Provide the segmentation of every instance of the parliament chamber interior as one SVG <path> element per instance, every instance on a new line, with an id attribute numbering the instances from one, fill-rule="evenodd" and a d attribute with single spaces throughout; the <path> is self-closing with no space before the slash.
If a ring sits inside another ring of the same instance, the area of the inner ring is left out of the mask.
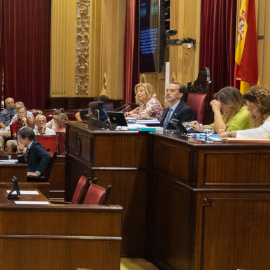
<path id="1" fill-rule="evenodd" d="M 270 201 L 270 128 L 265 126 L 270 115 L 270 53 L 268 49 L 270 42 L 269 2 L 254 0 L 71 0 L 0 0 L 0 73 L 2 85 L 2 97 L 0 116 L 0 269 L 41 270 L 156 270 L 268 270 L 270 264 L 269 223 Z M 234 103 L 223 101 L 223 94 L 233 93 Z M 36 144 L 43 149 L 31 161 Z M 236 118 L 238 113 L 247 118 Z M 231 109 L 238 102 L 237 110 Z"/>

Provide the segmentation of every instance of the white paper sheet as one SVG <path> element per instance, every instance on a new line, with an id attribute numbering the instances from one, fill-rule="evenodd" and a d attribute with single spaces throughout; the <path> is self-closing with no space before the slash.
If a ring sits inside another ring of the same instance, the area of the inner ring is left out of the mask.
<path id="1" fill-rule="evenodd" d="M 39 195 L 39 192 L 38 191 L 24 190 L 20 190 L 20 194 L 25 195 Z M 16 194 L 16 191 L 13 191 L 12 194 Z M 11 190 L 7 190 L 7 193 L 11 192 L 9 191 Z"/>
<path id="2" fill-rule="evenodd" d="M 15 204 L 26 205 L 49 205 L 49 202 L 47 201 L 14 201 Z"/>

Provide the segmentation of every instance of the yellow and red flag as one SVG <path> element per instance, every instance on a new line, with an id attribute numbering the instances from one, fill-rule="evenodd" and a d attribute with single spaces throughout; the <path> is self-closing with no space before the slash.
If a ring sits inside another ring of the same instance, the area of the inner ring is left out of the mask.
<path id="1" fill-rule="evenodd" d="M 235 87 L 240 89 L 241 93 L 243 94 L 253 85 L 257 85 L 259 79 L 258 74 L 258 59 L 257 38 L 256 19 L 255 0 L 243 0 L 241 7 L 240 13 L 240 17 L 238 25 L 238 42 L 236 50 L 235 59 L 234 84 Z"/>

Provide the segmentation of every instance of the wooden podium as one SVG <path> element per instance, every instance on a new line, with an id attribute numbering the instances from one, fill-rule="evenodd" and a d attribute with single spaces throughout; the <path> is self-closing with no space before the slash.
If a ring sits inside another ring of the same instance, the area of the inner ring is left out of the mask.
<path id="1" fill-rule="evenodd" d="M 80 175 L 87 169 L 90 176 L 98 178 L 101 185 L 112 185 L 110 203 L 123 205 L 122 234 L 123 239 L 122 254 L 134 257 L 145 257 L 157 264 L 160 269 L 208 270 L 227 269 L 267 270 L 270 263 L 270 232 L 269 228 L 270 198 L 270 145 L 257 143 L 246 144 L 242 143 L 220 143 L 210 144 L 174 135 L 147 134 L 134 132 L 90 130 L 82 123 L 71 123 L 68 129 L 68 146 L 66 182 L 67 198 L 70 200 Z"/>

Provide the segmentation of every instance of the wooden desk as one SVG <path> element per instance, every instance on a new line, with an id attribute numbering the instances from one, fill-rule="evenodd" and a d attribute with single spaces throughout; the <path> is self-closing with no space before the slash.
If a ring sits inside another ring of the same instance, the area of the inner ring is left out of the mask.
<path id="1" fill-rule="evenodd" d="M 16 164 L 0 164 L 0 182 L 7 182 L 11 181 L 13 175 L 17 177 L 18 181 L 22 182 L 26 182 L 27 180 L 27 176 L 26 178 L 27 172 L 27 164 L 18 163 Z"/>
<path id="2" fill-rule="evenodd" d="M 229 144 L 223 143 L 211 144 L 201 143 L 197 141 L 190 142 L 185 138 L 179 138 L 175 136 L 137 134 L 125 132 L 111 132 L 90 130 L 82 124 L 71 123 L 68 130 L 69 149 L 67 159 L 67 188 L 70 200 L 80 175 L 84 170 L 88 170 L 90 176 L 98 177 L 101 185 L 112 184 L 112 195 L 109 202 L 122 205 L 125 211 L 122 222 L 124 243 L 122 247 L 122 255 L 146 257 L 158 265 L 160 269 L 209 270 L 245 269 L 250 270 L 267 270 L 270 263 L 270 232 L 269 228 L 270 198 L 270 144 Z"/>
<path id="3" fill-rule="evenodd" d="M 66 200 L 71 201 L 75 189 L 78 181 L 83 172 L 87 171 L 89 176 L 98 178 L 98 185 L 105 186 L 112 185 L 112 188 L 108 204 L 117 204 L 123 206 L 122 225 L 122 255 L 129 256 L 144 257 L 145 253 L 146 206 L 147 170 L 148 146 L 148 138 L 147 134 L 139 134 L 136 132 L 123 132 L 92 130 L 94 131 L 88 131 L 88 124 L 79 122 L 69 123 L 67 131 L 67 138 L 68 150 L 66 168 Z"/>
<path id="4" fill-rule="evenodd" d="M 148 219 L 148 241 L 147 256 L 162 269 L 210 270 L 245 269 L 252 270 L 257 269 L 264 270 L 269 269 L 270 261 L 270 232 L 269 228 L 270 198 L 270 145 L 260 144 L 220 144 L 190 143 L 186 140 L 179 139 L 175 136 L 169 137 L 155 134 L 152 138 L 152 159 L 149 165 L 149 202 L 147 215 Z"/>
<path id="5" fill-rule="evenodd" d="M 17 205 L 12 201 L 8 201 L 6 197 L 6 190 L 0 189 L 0 269 L 23 270 L 45 270 L 49 269 L 60 270 L 73 270 L 78 268 L 101 269 L 115 269 L 119 270 L 120 264 L 121 226 L 121 215 L 122 207 L 118 206 L 96 206 L 74 205 Z M 21 195 L 21 200 L 38 200 L 45 201 L 46 197 L 41 194 L 39 195 Z"/>

